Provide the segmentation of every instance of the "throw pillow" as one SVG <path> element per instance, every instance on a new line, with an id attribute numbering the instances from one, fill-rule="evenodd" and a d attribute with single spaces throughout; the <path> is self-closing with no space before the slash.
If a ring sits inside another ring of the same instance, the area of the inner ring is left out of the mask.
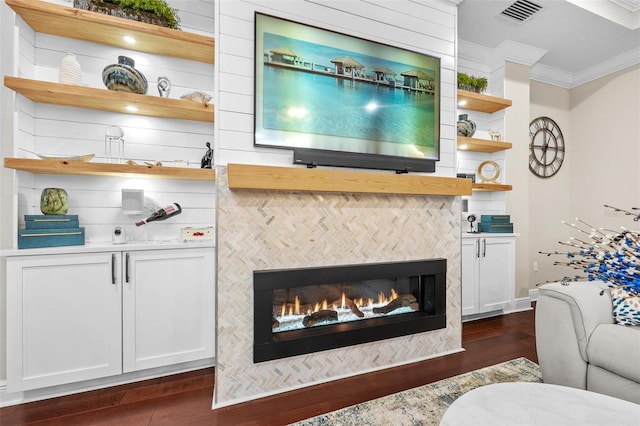
<path id="1" fill-rule="evenodd" d="M 630 326 L 640 325 L 640 295 L 632 295 L 623 288 L 619 286 L 611 287 L 611 294 L 613 305 L 613 316 L 616 322 L 621 325 Z"/>

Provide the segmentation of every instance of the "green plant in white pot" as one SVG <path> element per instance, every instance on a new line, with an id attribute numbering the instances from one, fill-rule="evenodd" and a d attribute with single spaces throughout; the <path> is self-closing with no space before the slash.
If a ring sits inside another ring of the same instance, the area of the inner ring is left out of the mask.
<path id="1" fill-rule="evenodd" d="M 179 29 L 179 24 L 180 20 L 176 9 L 169 6 L 165 0 L 74 0 L 74 7 L 78 7 L 106 14 L 113 14 L 110 10 L 115 6 L 121 10 L 130 12 L 125 14 L 115 13 L 115 16 L 124 17 L 130 19 L 135 19 L 130 15 L 134 14 L 139 17 L 143 15 L 154 15 L 162 21 L 162 26 L 175 29 Z M 155 21 L 150 23 L 158 25 Z"/>
<path id="2" fill-rule="evenodd" d="M 479 77 L 471 76 L 465 73 L 459 72 L 457 76 L 458 82 L 458 88 L 464 90 L 473 92 L 482 93 L 486 90 L 488 84 L 488 80 L 483 77 Z"/>
<path id="3" fill-rule="evenodd" d="M 111 0 L 122 7 L 128 7 L 136 10 L 150 12 L 166 19 L 169 28 L 179 29 L 179 18 L 177 14 L 177 10 L 169 6 L 166 1 L 162 0 Z"/>

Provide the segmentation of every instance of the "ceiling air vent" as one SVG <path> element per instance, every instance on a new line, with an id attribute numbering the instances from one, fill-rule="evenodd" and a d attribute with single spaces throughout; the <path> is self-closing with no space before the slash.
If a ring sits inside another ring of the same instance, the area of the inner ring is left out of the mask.
<path id="1" fill-rule="evenodd" d="M 538 4 L 528 0 L 517 0 L 512 4 L 501 12 L 500 15 L 509 19 L 514 20 L 518 22 L 523 22 L 531 18 L 537 12 L 542 9 L 542 6 Z"/>

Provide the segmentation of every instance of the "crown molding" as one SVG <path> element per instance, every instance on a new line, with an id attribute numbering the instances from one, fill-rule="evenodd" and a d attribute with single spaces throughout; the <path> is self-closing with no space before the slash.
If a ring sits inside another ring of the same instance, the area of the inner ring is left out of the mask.
<path id="1" fill-rule="evenodd" d="M 587 68 L 576 73 L 569 72 L 539 63 L 539 61 L 547 52 L 546 50 L 516 42 L 510 40 L 506 40 L 495 48 L 489 48 L 464 40 L 458 39 L 458 61 L 482 65 L 495 69 L 503 65 L 504 61 L 513 62 L 531 67 L 530 72 L 531 79 L 563 88 L 570 89 L 632 66 L 640 64 L 640 47 L 611 58 L 601 63 Z"/>
<path id="2" fill-rule="evenodd" d="M 548 50 L 524 44 L 510 40 L 505 40 L 492 50 L 491 59 L 492 64 L 501 63 L 507 61 L 531 67 L 531 66 L 539 61 L 548 51 Z"/>
<path id="3" fill-rule="evenodd" d="M 632 30 L 640 29 L 640 8 L 628 2 L 620 0 L 599 1 L 567 0 L 568 2 L 620 25 Z"/>
<path id="4" fill-rule="evenodd" d="M 501 67 L 505 61 L 512 62 L 528 66 L 531 66 L 540 60 L 541 57 L 548 52 L 547 50 L 509 40 L 503 42 L 495 48 L 489 48 L 467 41 L 458 39 L 458 59 L 486 65 L 490 66 L 492 69 Z"/>
<path id="5" fill-rule="evenodd" d="M 611 58 L 607 61 L 587 68 L 577 73 L 571 73 L 541 64 L 535 64 L 531 69 L 530 74 L 530 78 L 534 80 L 568 89 L 576 87 L 626 68 L 640 64 L 640 47 Z"/>

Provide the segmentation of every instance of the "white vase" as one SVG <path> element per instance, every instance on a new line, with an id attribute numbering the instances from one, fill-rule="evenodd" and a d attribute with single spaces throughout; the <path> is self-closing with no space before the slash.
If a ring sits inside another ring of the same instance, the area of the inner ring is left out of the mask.
<path id="1" fill-rule="evenodd" d="M 59 74 L 59 82 L 63 84 L 76 85 L 82 85 L 82 78 L 81 67 L 74 54 L 69 53 L 62 59 Z"/>

